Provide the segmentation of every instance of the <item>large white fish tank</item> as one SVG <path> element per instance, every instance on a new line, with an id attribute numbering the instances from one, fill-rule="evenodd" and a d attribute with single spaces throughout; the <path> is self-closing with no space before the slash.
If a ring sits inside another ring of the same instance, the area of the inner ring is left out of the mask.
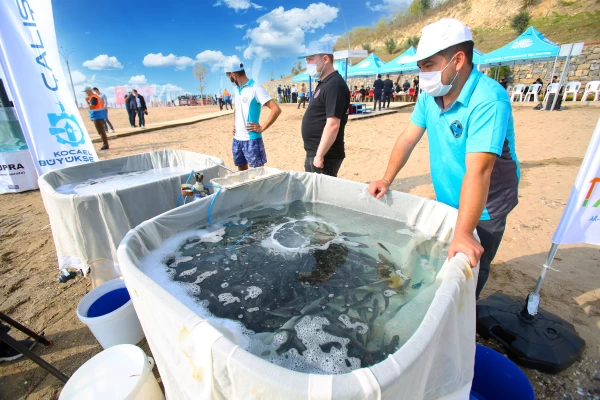
<path id="1" fill-rule="evenodd" d="M 222 168 L 223 160 L 212 156 L 181 150 L 162 150 L 63 168 L 43 174 L 38 181 L 42 197 L 50 222 L 60 268 L 91 270 L 92 284 L 97 285 L 119 276 L 116 251 L 120 242 L 128 231 L 142 222 L 176 207 L 182 183 L 186 182 L 192 171 L 203 173 L 205 182 L 225 175 L 227 171 Z"/>
<path id="2" fill-rule="evenodd" d="M 367 194 L 365 184 L 319 175 L 260 168 L 213 180 L 213 195 L 165 213 L 143 223 L 128 233 L 117 250 L 120 267 L 162 378 L 168 398 L 187 399 L 400 399 L 468 398 L 475 354 L 475 277 L 465 257 L 458 256 L 447 262 L 447 251 L 458 211 L 440 203 L 396 191 L 377 201 Z"/>

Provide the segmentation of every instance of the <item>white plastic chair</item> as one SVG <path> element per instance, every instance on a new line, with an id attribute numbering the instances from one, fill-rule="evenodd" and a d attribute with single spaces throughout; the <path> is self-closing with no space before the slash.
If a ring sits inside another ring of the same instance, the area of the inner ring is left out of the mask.
<path id="1" fill-rule="evenodd" d="M 530 86 L 528 91 L 526 95 L 525 96 L 525 100 L 523 101 L 527 102 L 532 96 L 534 102 L 539 102 L 539 93 L 541 92 L 542 86 L 541 84 L 534 84 Z"/>
<path id="2" fill-rule="evenodd" d="M 587 101 L 588 96 L 591 94 L 595 94 L 593 100 L 591 101 L 598 101 L 600 93 L 600 81 L 591 81 L 587 83 L 582 100 L 580 101 Z"/>
<path id="3" fill-rule="evenodd" d="M 512 85 L 508 85 L 506 89 L 510 97 L 512 94 L 512 92 L 514 88 Z"/>
<path id="4" fill-rule="evenodd" d="M 547 86 L 545 96 L 544 94 L 543 104 L 546 105 L 549 99 L 549 95 L 552 94 L 558 94 L 559 90 L 559 83 L 552 83 Z"/>
<path id="5" fill-rule="evenodd" d="M 511 102 L 515 102 L 514 101 L 515 96 L 519 96 L 519 101 L 523 102 L 523 93 L 526 86 L 527 85 L 519 84 L 515 86 L 514 85 L 513 91 L 511 97 Z"/>
<path id="6" fill-rule="evenodd" d="M 574 81 L 568 83 L 565 88 L 565 102 L 568 95 L 572 93 L 573 97 L 572 101 L 576 101 L 577 100 L 577 96 L 581 86 L 581 82 L 578 82 Z"/>

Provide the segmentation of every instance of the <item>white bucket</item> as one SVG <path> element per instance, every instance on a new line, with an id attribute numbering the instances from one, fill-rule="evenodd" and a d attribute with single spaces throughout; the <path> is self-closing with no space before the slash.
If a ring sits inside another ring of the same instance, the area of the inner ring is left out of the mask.
<path id="1" fill-rule="evenodd" d="M 83 399 L 90 400 L 110 399 L 119 400 L 161 400 L 165 398 L 152 372 L 154 361 L 151 357 L 147 357 L 143 350 L 136 346 L 127 344 L 123 344 L 109 348 L 96 355 L 81 366 L 70 378 L 61 392 L 59 400 Z"/>
<path id="2" fill-rule="evenodd" d="M 99 298 L 108 293 L 119 289 L 126 288 L 125 283 L 120 279 L 116 279 L 107 282 L 95 288 L 82 298 L 77 308 L 77 314 L 80 321 L 87 325 L 98 341 L 104 349 L 121 344 L 136 344 L 144 338 L 145 336 L 133 306 L 131 299 L 121 306 L 113 311 L 103 315 L 95 317 L 88 317 L 88 312 L 90 308 Z"/>

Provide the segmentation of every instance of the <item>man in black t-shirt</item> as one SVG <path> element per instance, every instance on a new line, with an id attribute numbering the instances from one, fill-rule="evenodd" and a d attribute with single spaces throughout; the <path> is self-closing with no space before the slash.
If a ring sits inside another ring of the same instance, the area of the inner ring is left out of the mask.
<path id="1" fill-rule="evenodd" d="M 381 104 L 383 95 L 384 83 L 382 79 L 381 81 L 381 74 L 378 74 L 376 79 L 373 85 L 374 95 L 374 104 L 373 108 L 374 112 L 377 107 L 377 102 L 379 102 L 379 111 L 381 111 Z"/>
<path id="2" fill-rule="evenodd" d="M 302 121 L 302 136 L 306 153 L 305 166 L 305 171 L 329 175 L 336 177 L 345 157 L 344 144 L 344 131 L 347 121 L 350 102 L 350 92 L 343 78 L 333 67 L 333 51 L 330 44 L 319 42 L 314 42 L 309 45 L 309 53 L 299 58 L 306 58 L 307 64 L 307 72 L 314 78 L 319 80 Z"/>
<path id="3" fill-rule="evenodd" d="M 394 84 L 392 80 L 390 79 L 390 75 L 388 74 L 387 73 L 386 78 L 383 82 L 384 86 L 383 89 L 384 93 L 384 97 L 383 104 L 385 109 L 385 104 L 387 101 L 387 107 L 389 110 L 390 103 L 392 96 L 394 88 Z"/>

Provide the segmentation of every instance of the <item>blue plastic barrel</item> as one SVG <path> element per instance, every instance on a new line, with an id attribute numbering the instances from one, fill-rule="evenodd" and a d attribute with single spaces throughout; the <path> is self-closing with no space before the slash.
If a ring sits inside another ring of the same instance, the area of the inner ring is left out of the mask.
<path id="1" fill-rule="evenodd" d="M 472 383 L 471 394 L 470 396 L 471 400 L 505 400 L 509 399 L 530 400 L 535 400 L 535 395 L 532 386 L 527 377 L 516 364 L 501 354 L 487 347 L 477 344 L 475 362 L 474 378 Z"/>

